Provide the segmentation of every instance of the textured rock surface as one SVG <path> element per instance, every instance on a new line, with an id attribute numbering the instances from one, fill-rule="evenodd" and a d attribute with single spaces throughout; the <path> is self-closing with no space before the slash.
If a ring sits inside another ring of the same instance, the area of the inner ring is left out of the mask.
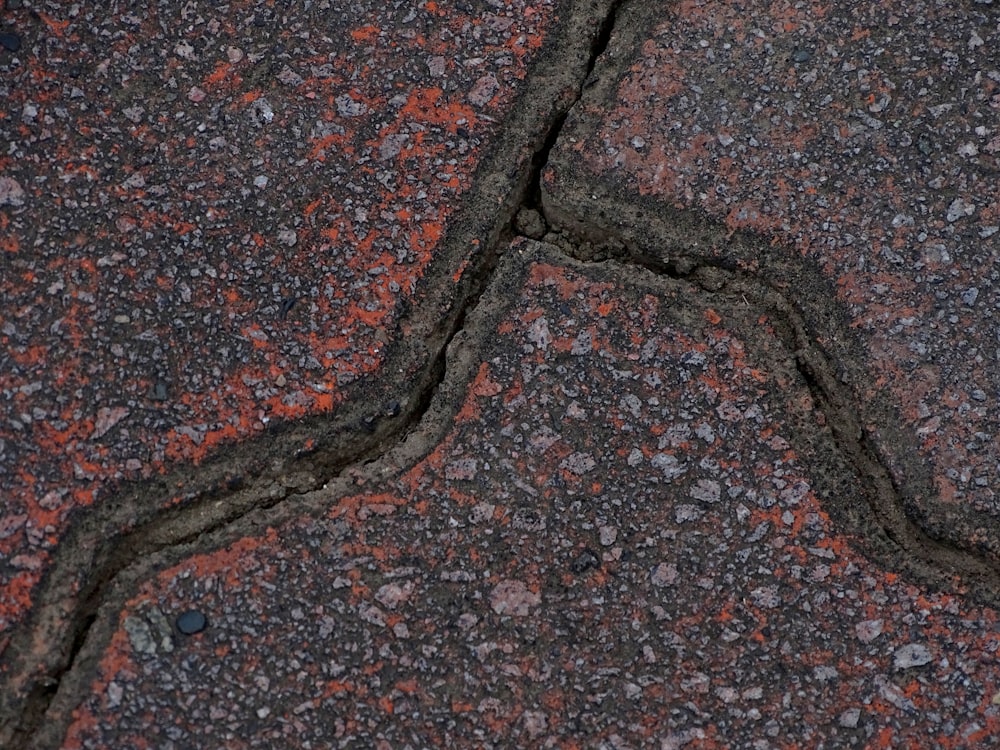
<path id="1" fill-rule="evenodd" d="M 925 527 L 960 544 L 1000 552 L 998 483 L 1000 476 L 998 398 L 1000 387 L 997 269 L 998 189 L 996 14 L 992 6 L 974 3 L 789 3 L 689 1 L 662 10 L 643 5 L 620 25 L 612 62 L 596 70 L 595 85 L 576 108 L 554 152 L 545 183 L 552 207 L 610 228 L 618 220 L 636 225 L 610 206 L 616 201 L 632 203 L 649 215 L 672 213 L 678 225 L 708 216 L 717 227 L 713 240 L 690 253 L 742 263 L 803 295 L 803 305 L 829 312 L 834 297 L 848 319 L 842 324 L 817 326 L 817 334 L 841 360 L 872 434 Z M 772 245 L 756 255 L 741 254 L 725 241 L 727 233 L 750 233 Z M 781 276 L 778 266 L 802 258 L 804 268 Z M 860 342 L 861 352 L 843 353 L 844 339 Z M 899 421 L 907 438 L 901 441 L 889 421 Z"/>
<path id="2" fill-rule="evenodd" d="M 23 615 L 71 511 L 112 495 L 121 480 L 151 478 L 180 463 L 198 463 L 221 445 L 254 436 L 282 420 L 330 414 L 368 381 L 383 374 L 391 351 L 413 348 L 406 365 L 426 364 L 400 322 L 420 296 L 425 275 L 440 275 L 446 235 L 486 151 L 497 141 L 498 121 L 507 115 L 554 21 L 553 3 L 467 4 L 462 12 L 430 4 L 396 9 L 381 3 L 311 3 L 295 7 L 243 1 L 227 3 L 159 3 L 144 12 L 63 4 L 7 12 L 2 19 L 20 30 L 24 46 L 1 57 L 5 153 L 0 154 L 0 224 L 2 228 L 0 414 L 0 633 Z M 471 243 L 444 264 L 446 279 L 477 258 L 482 248 Z"/>
<path id="3" fill-rule="evenodd" d="M 815 416 L 811 399 L 765 320 L 751 327 L 752 310 L 719 304 L 699 288 L 620 266 L 582 266 L 550 254 L 531 253 L 508 264 L 453 350 L 452 365 L 424 433 L 413 436 L 397 458 L 418 457 L 412 465 L 367 470 L 302 500 L 313 512 L 176 563 L 142 583 L 119 615 L 108 613 L 105 651 L 63 747 L 85 748 L 125 742 L 238 744 L 242 746 L 398 746 L 621 745 L 778 747 L 786 740 L 843 746 L 975 746 L 998 730 L 995 613 L 917 587 L 867 562 L 830 524 L 815 487 L 857 489 L 826 439 L 800 442 L 795 437 Z M 210 627 L 195 637 L 174 636 L 172 652 L 140 647 L 126 623 L 155 609 L 171 618 L 193 606 L 205 613 Z"/>
<path id="4" fill-rule="evenodd" d="M 0 611 L 0 745 L 11 748 L 436 746 L 989 747 L 1000 729 L 996 652 L 998 571 L 996 279 L 996 15 L 990 3 L 841 5 L 587 0 L 388 4 L 162 1 L 137 8 L 7 0 L 0 11 Z"/>

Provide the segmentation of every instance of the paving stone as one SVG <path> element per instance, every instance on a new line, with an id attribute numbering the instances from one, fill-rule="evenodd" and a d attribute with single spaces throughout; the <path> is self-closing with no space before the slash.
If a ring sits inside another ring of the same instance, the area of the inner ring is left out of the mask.
<path id="1" fill-rule="evenodd" d="M 465 2 L 460 9 L 429 2 L 400 7 L 374 2 L 282 4 L 236 0 L 229 2 L 160 2 L 135 13 L 124 4 L 33 3 L 31 9 L 8 3 L 0 19 L 22 42 L 1 52 L 0 266 L 0 496 L 0 639 L 30 608 L 33 587 L 45 573 L 72 511 L 93 506 L 125 481 L 154 479 L 171 467 L 199 463 L 219 447 L 260 434 L 280 422 L 334 413 L 383 375 L 393 355 L 414 369 L 426 362 L 426 337 L 411 316 L 412 337 L 401 323 L 427 292 L 428 279 L 444 278 L 454 288 L 483 251 L 478 239 L 446 254 L 456 217 L 537 56 L 547 44 L 557 16 L 555 2 Z M 524 137 L 525 154 L 512 149 L 503 168 L 515 176 L 530 155 L 531 137 Z M 424 317 L 437 325 L 452 300 L 436 293 Z M 151 492 L 141 502 L 184 500 Z"/>
<path id="2" fill-rule="evenodd" d="M 799 3 L 737 2 L 718 3 L 690 0 L 659 9 L 650 4 L 628 4 L 608 49 L 553 151 L 544 184 L 549 214 L 583 223 L 590 234 L 636 232 L 655 219 L 663 220 L 673 244 L 638 241 L 645 252 L 740 266 L 787 288 L 814 320 L 815 334 L 851 385 L 864 424 L 907 499 L 909 511 L 931 534 L 968 548 L 1000 554 L 1000 441 L 1000 350 L 998 344 L 1000 190 L 997 180 L 998 29 L 994 7 L 972 2 Z"/>
<path id="3" fill-rule="evenodd" d="M 997 613 L 947 593 L 929 591 L 871 563 L 826 515 L 823 495 L 859 491 L 857 477 L 844 465 L 771 321 L 751 305 L 615 263 L 583 265 L 526 241 L 512 248 L 486 296 L 450 349 L 448 374 L 420 431 L 386 458 L 304 497 L 290 519 L 161 567 L 126 594 L 122 611 L 105 608 L 91 638 L 93 670 L 62 690 L 80 702 L 61 747 L 236 745 L 243 747 L 422 746 L 783 747 L 790 741 L 817 747 L 981 747 L 1000 730 L 999 681 L 995 664 Z M 152 608 L 169 618 L 195 607 L 210 625 L 167 652 L 134 646 L 128 632 Z"/>

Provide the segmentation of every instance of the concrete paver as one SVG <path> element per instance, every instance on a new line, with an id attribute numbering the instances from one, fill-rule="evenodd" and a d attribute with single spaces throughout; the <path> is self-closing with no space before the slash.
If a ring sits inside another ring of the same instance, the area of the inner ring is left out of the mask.
<path id="1" fill-rule="evenodd" d="M 544 178 L 547 208 L 567 220 L 586 220 L 590 232 L 623 230 L 635 237 L 652 218 L 659 218 L 678 241 L 672 255 L 735 264 L 787 288 L 813 318 L 815 334 L 852 387 L 868 433 L 890 467 L 911 513 L 931 534 L 968 548 L 999 554 L 1000 478 L 997 292 L 998 184 L 996 14 L 990 4 L 704 2 L 692 0 L 661 9 L 636 3 L 632 17 L 617 25 L 609 62 L 596 69 L 592 85 L 564 128 Z M 738 237 L 761 237 L 750 252 Z"/>
<path id="2" fill-rule="evenodd" d="M 975 747 L 1000 729 L 994 611 L 919 587 L 873 565 L 831 523 L 818 496 L 833 490 L 858 493 L 857 479 L 839 457 L 789 353 L 757 310 L 694 286 L 612 263 L 584 266 L 542 246 L 519 243 L 450 351 L 448 374 L 423 429 L 386 460 L 307 496 L 289 520 L 175 562 L 130 590 L 122 612 L 106 611 L 92 643 L 94 669 L 64 696 L 81 702 L 62 747 L 183 746 L 192 741 L 233 747 L 458 746 L 756 747 Z M 204 614 L 208 627 L 193 636 L 180 635 L 170 624 L 188 609 Z"/>
<path id="3" fill-rule="evenodd" d="M 339 746 L 990 747 L 999 729 L 996 472 L 996 249 L 995 16 L 987 4 L 701 3 L 610 2 L 498 1 L 402 4 L 164 2 L 138 12 L 7 0 L 0 14 L 0 134 L 0 388 L 0 746 L 31 747 Z"/>

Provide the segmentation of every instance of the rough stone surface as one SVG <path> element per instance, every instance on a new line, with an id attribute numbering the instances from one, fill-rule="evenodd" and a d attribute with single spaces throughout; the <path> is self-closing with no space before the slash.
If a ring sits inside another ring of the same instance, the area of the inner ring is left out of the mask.
<path id="1" fill-rule="evenodd" d="M 998 99 L 997 18 L 994 6 L 972 2 L 788 3 L 687 1 L 660 8 L 636 3 L 615 30 L 609 64 L 598 66 L 590 88 L 566 125 L 544 178 L 550 207 L 609 230 L 664 214 L 679 228 L 710 218 L 719 229 L 708 243 L 676 252 L 740 264 L 795 291 L 806 307 L 845 310 L 844 324 L 817 325 L 816 334 L 840 361 L 873 436 L 921 523 L 933 533 L 970 547 L 999 552 L 1000 411 L 998 230 L 1000 222 Z M 725 238 L 748 234 L 762 238 L 763 251 L 742 255 Z M 806 273 L 778 273 L 789 258 L 825 281 L 817 287 Z M 859 342 L 861 353 L 851 358 L 840 351 L 846 339 Z M 636 212 L 619 211 L 620 203 L 634 204 Z M 906 439 L 890 429 L 899 422 Z"/>
<path id="2" fill-rule="evenodd" d="M 450 370 L 423 430 L 389 458 L 302 500 L 314 511 L 179 561 L 140 583 L 120 612 L 104 611 L 101 657 L 76 694 L 82 700 L 62 747 L 233 745 L 244 747 L 431 746 L 782 747 L 790 740 L 816 747 L 980 747 L 1000 730 L 994 611 L 971 606 L 952 594 L 930 592 L 870 563 L 830 523 L 816 488 L 858 489 L 820 428 L 805 442 L 796 436 L 817 419 L 809 396 L 767 320 L 745 306 L 724 303 L 696 287 L 612 264 L 584 266 L 528 245 L 518 245 L 451 352 Z M 206 613 L 211 626 L 166 654 L 129 643 L 130 624 L 152 605 L 170 617 L 193 606 Z"/>
<path id="3" fill-rule="evenodd" d="M 999 554 L 997 276 L 997 16 L 991 2 L 848 4 L 626 0 L 608 20 L 609 0 L 473 0 L 456 4 L 249 0 L 95 4 L 5 0 L 0 13 L 0 746 L 16 748 L 357 747 L 992 747 L 1000 730 L 997 609 L 984 604 Z M 974 549 L 980 560 L 911 531 L 903 512 L 934 534 Z"/>
<path id="4" fill-rule="evenodd" d="M 399 324 L 415 301 L 457 210 L 555 19 L 554 2 L 470 2 L 463 5 L 316 2 L 291 5 L 235 0 L 231 2 L 159 2 L 136 12 L 126 4 L 7 3 L 0 22 L 20 33 L 21 49 L 0 53 L 0 301 L 0 636 L 24 615 L 72 510 L 91 505 L 120 481 L 154 477 L 172 465 L 198 463 L 219 446 L 252 437 L 277 422 L 336 411 L 351 384 L 382 374 L 388 351 L 404 337 Z M 466 263 L 483 249 L 470 244 Z"/>

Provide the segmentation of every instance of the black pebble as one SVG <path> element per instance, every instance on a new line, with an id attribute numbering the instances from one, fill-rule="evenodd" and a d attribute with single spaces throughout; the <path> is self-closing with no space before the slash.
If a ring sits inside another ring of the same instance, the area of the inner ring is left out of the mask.
<path id="1" fill-rule="evenodd" d="M 576 574 L 581 574 L 592 568 L 596 568 L 600 566 L 600 560 L 596 554 L 589 549 L 585 549 L 570 565 L 571 571 Z"/>
<path id="2" fill-rule="evenodd" d="M 0 34 L 0 46 L 1 46 L 10 51 L 15 52 L 19 50 L 21 46 L 21 40 L 20 36 L 14 33 L 5 32 Z"/>
<path id="3" fill-rule="evenodd" d="M 180 615 L 176 620 L 176 627 L 182 634 L 189 635 L 195 634 L 204 630 L 207 624 L 205 616 L 199 612 L 194 610 L 190 610 Z"/>
<path id="4" fill-rule="evenodd" d="M 286 319 L 288 314 L 294 306 L 296 302 L 296 297 L 286 297 L 281 300 L 279 311 L 279 318 L 282 320 Z"/>
<path id="5" fill-rule="evenodd" d="M 168 384 L 162 379 L 158 379 L 153 388 L 151 396 L 153 400 L 162 401 L 167 400 L 168 396 Z"/>

